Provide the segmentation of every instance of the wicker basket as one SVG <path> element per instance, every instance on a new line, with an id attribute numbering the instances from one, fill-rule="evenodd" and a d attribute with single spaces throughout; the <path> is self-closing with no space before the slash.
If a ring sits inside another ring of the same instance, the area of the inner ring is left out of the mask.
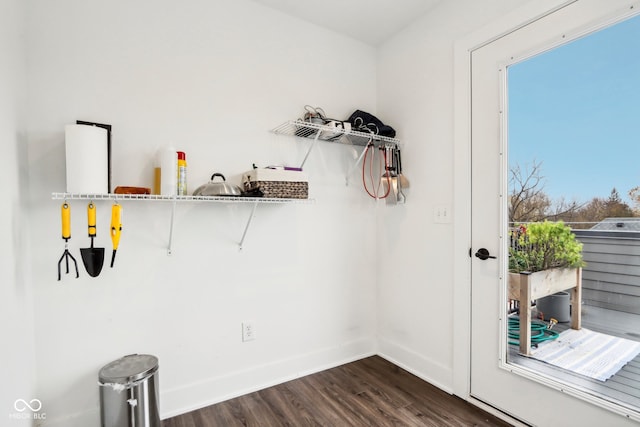
<path id="1" fill-rule="evenodd" d="M 270 198 L 283 198 L 306 199 L 308 198 L 308 182 L 286 181 L 252 181 L 250 182 L 245 182 L 244 185 L 246 191 L 258 189 L 262 191 L 265 197 Z"/>
<path id="2" fill-rule="evenodd" d="M 245 191 L 258 190 L 262 192 L 264 197 L 271 198 L 281 198 L 304 199 L 308 199 L 308 180 L 306 174 L 300 170 L 287 170 L 271 168 L 256 168 L 243 174 L 243 182 Z"/>

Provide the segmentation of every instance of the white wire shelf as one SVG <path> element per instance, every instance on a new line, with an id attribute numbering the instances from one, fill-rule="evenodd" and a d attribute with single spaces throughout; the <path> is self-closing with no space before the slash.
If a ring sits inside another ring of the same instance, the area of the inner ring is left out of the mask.
<path id="1" fill-rule="evenodd" d="M 193 196 L 187 195 L 183 196 L 161 195 L 129 194 L 100 194 L 78 193 L 55 192 L 51 194 L 53 200 L 109 200 L 118 201 L 122 200 L 145 201 L 176 202 L 210 202 L 223 203 L 276 204 L 307 204 L 314 203 L 315 199 L 281 198 L 249 197 L 223 196 Z"/>
<path id="2" fill-rule="evenodd" d="M 248 204 L 252 206 L 251 212 L 249 216 L 241 238 L 238 244 L 241 251 L 249 228 L 259 204 L 308 204 L 315 203 L 315 199 L 281 198 L 247 197 L 223 196 L 189 196 L 153 195 L 131 194 L 99 194 L 54 192 L 51 199 L 58 200 L 88 200 L 93 201 L 102 200 L 123 201 L 150 201 L 171 202 L 172 206 L 167 251 L 168 256 L 172 254 L 172 250 L 175 214 L 177 204 L 185 202 L 205 202 L 236 204 Z"/>
<path id="3" fill-rule="evenodd" d="M 343 129 L 335 128 L 324 125 L 316 124 L 299 120 L 290 120 L 272 129 L 273 133 L 304 138 L 316 138 L 320 140 L 363 146 L 368 145 L 370 141 L 377 146 L 383 143 L 399 145 L 400 141 L 394 138 L 357 131 L 347 131 Z"/>

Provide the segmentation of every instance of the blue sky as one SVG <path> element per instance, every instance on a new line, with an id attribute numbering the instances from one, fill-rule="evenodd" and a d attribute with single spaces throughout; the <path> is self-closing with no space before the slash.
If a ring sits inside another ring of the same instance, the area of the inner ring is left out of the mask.
<path id="1" fill-rule="evenodd" d="M 640 184 L 640 15 L 512 66 L 508 68 L 509 124 L 509 165 L 516 163 L 523 168 L 535 161 L 542 163 L 542 174 L 545 178 L 545 192 L 554 199 L 564 196 L 568 200 L 588 201 L 595 197 L 607 198 L 612 188 L 616 188 L 624 200 L 628 201 L 627 191 Z"/>

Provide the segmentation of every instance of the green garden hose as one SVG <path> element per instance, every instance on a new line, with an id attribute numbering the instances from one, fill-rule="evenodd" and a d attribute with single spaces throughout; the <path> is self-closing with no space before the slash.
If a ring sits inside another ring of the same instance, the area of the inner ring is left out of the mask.
<path id="1" fill-rule="evenodd" d="M 531 324 L 531 344 L 537 344 L 546 341 L 554 340 L 559 337 L 559 333 L 548 328 L 548 326 L 542 322 L 532 321 Z M 508 338 L 511 340 L 507 342 L 511 345 L 519 345 L 519 333 L 520 327 L 519 318 L 508 318 Z"/>

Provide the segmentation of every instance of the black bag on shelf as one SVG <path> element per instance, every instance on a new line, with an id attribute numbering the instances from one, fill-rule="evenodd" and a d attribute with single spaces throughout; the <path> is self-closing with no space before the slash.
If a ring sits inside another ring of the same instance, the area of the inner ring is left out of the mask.
<path id="1" fill-rule="evenodd" d="M 356 131 L 367 132 L 371 132 L 377 135 L 394 138 L 397 132 L 390 126 L 386 125 L 376 117 L 369 113 L 359 110 L 357 110 L 346 120 L 352 124 L 352 129 Z"/>

